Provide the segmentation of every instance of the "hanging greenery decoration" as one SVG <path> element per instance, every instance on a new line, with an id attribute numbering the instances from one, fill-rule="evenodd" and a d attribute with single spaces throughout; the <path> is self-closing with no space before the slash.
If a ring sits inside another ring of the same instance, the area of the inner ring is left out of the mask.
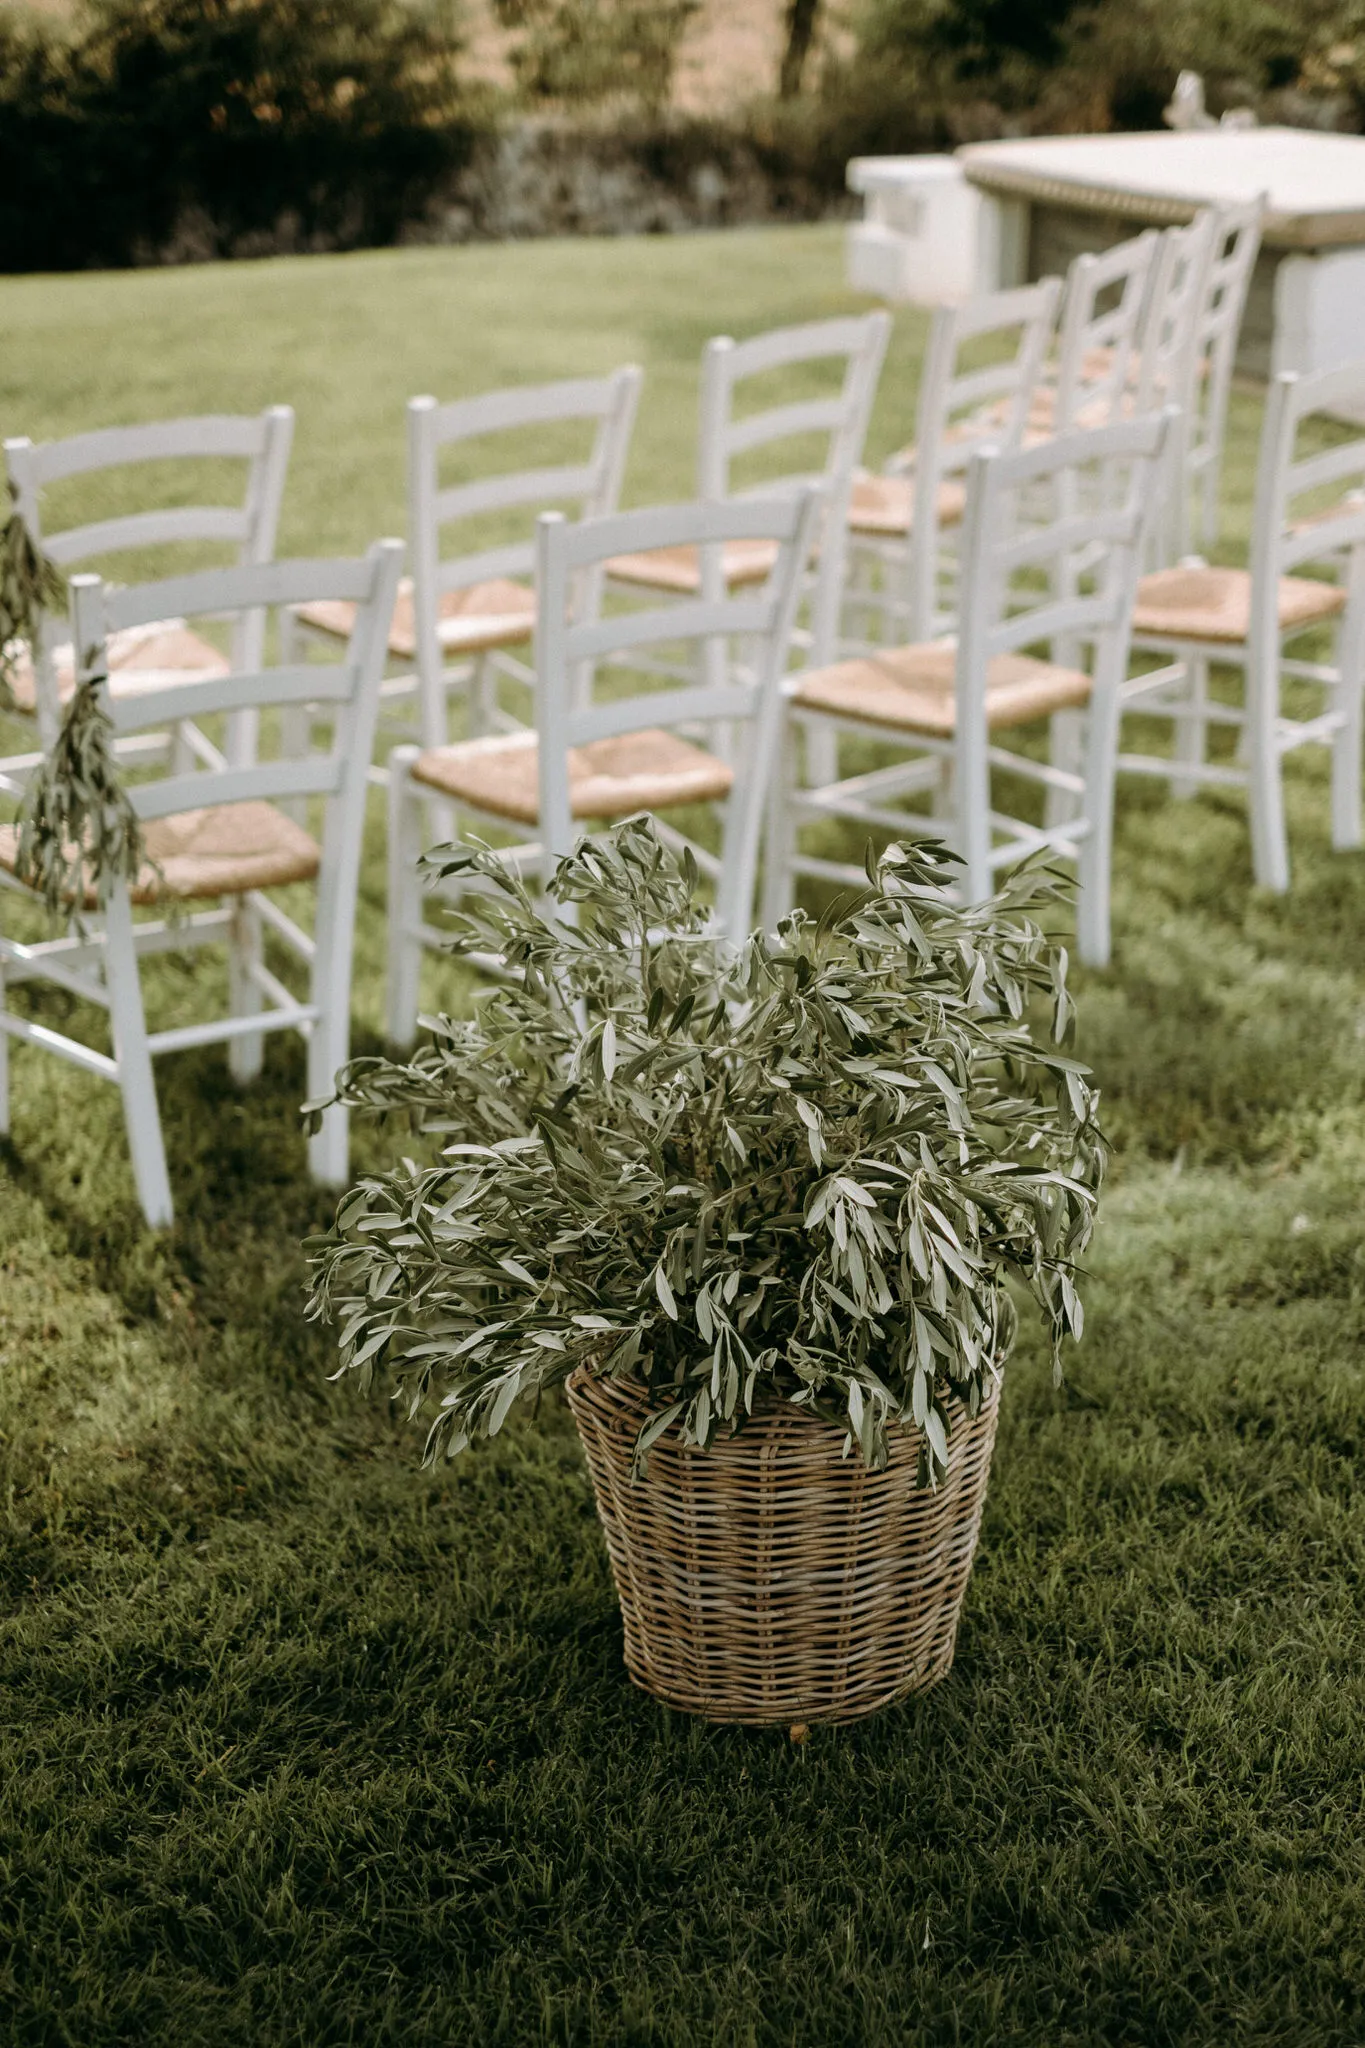
<path id="1" fill-rule="evenodd" d="M 100 698 L 108 676 L 101 649 L 90 649 L 56 743 L 27 783 L 16 860 L 17 877 L 40 893 L 51 916 L 60 916 L 64 906 L 83 905 L 92 891 L 99 909 L 106 905 L 114 879 L 122 877 L 131 887 L 142 868 L 145 852 L 141 826 L 120 777 L 113 755 L 113 726 Z"/>
<path id="2" fill-rule="evenodd" d="M 145 859 L 142 831 L 113 759 L 113 725 L 100 699 L 108 675 L 102 650 L 90 649 L 56 742 L 27 782 L 15 866 L 16 876 L 40 893 L 51 917 L 74 905 L 79 909 L 92 893 L 102 909 L 116 877 L 134 883 Z M 12 480 L 9 484 L 11 508 L 0 538 L 0 711 L 17 709 L 13 679 L 22 655 L 35 662 L 43 614 L 66 608 L 66 580 L 29 530 Z"/>
<path id="3" fill-rule="evenodd" d="M 20 510 L 16 486 L 9 481 L 11 508 L 0 537 L 0 711 L 17 709 L 12 682 L 20 658 L 35 647 L 43 612 L 64 610 L 66 603 L 66 580 L 33 537 Z"/>

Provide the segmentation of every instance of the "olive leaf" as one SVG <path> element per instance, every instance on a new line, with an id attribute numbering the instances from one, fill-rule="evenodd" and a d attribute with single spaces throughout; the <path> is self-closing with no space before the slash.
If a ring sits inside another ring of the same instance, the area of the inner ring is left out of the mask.
<path id="1" fill-rule="evenodd" d="M 113 754 L 113 726 L 100 697 L 107 680 L 102 651 L 90 649 L 55 743 L 26 784 L 15 867 L 16 876 L 40 893 L 51 917 L 74 903 L 78 910 L 92 890 L 100 908 L 105 907 L 115 878 L 134 883 L 145 859 L 141 826 L 121 780 Z"/>
<path id="2" fill-rule="evenodd" d="M 0 710 L 16 709 L 13 682 L 16 665 L 26 648 L 33 658 L 44 611 L 63 611 L 66 603 L 66 582 L 57 566 L 48 558 L 34 538 L 19 508 L 17 488 L 12 480 L 8 484 L 11 508 L 0 536 Z"/>
<path id="3" fill-rule="evenodd" d="M 429 1458 L 498 1432 L 515 1406 L 576 1370 L 644 1381 L 653 1398 L 636 1463 L 667 1430 L 700 1447 L 742 1426 L 758 1402 L 784 1398 L 845 1428 L 849 1449 L 877 1468 L 897 1424 L 921 1431 L 923 1480 L 936 1481 L 951 1456 L 949 1396 L 975 1413 L 1015 1340 L 1015 1291 L 1031 1294 L 1046 1322 L 1057 1376 L 1064 1343 L 1082 1332 L 1076 1264 L 1090 1237 L 1107 1152 L 1086 1070 L 1054 1048 L 1070 1017 L 1065 958 L 1039 922 L 1064 885 L 1037 861 L 1017 869 L 989 904 L 963 907 L 952 896 L 956 856 L 924 841 L 868 859 L 869 886 L 813 920 L 800 911 L 737 948 L 712 935 L 696 878 L 641 817 L 585 841 L 557 867 L 548 894 L 578 914 L 572 927 L 544 914 L 494 851 L 469 844 L 427 856 L 433 871 L 475 883 L 455 923 L 454 950 L 502 956 L 508 979 L 482 996 L 472 1020 L 439 1017 L 409 1060 L 357 1059 L 340 1074 L 335 1101 L 406 1125 L 401 1165 L 363 1180 L 342 1201 L 333 1230 L 311 1243 L 311 1315 L 339 1324 L 340 1377 L 388 1384 L 426 1428 Z"/>

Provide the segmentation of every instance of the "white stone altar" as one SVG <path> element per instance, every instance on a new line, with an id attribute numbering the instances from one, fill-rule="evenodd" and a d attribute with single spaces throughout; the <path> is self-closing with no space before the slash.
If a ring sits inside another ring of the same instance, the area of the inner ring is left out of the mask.
<path id="1" fill-rule="evenodd" d="M 966 177 L 984 195 L 978 249 L 978 288 L 999 288 L 1058 271 L 1082 248 L 1100 248 L 1142 229 L 1187 221 L 1203 205 L 1267 196 L 1263 246 L 1244 326 L 1238 366 L 1263 376 L 1287 369 L 1312 372 L 1365 354 L 1365 137 L 1269 127 L 1025 139 L 968 145 L 956 153 Z"/>
<path id="2" fill-rule="evenodd" d="M 979 219 L 984 196 L 965 177 L 962 165 L 953 157 L 927 154 L 898 157 L 857 157 L 848 161 L 846 179 L 849 189 L 864 198 L 864 220 L 851 224 L 846 236 L 846 273 L 849 286 L 897 302 L 932 304 L 964 300 L 978 288 Z"/>

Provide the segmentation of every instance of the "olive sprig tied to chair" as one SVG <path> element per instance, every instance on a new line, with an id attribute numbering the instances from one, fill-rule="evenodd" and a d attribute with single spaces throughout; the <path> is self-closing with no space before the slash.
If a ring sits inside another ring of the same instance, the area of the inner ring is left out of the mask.
<path id="1" fill-rule="evenodd" d="M 108 679 L 102 652 L 90 651 L 55 742 L 25 781 L 16 864 L 16 876 L 39 892 L 54 920 L 74 904 L 78 911 L 91 894 L 103 909 L 116 876 L 134 883 L 144 859 L 143 835 L 113 757 L 113 727 L 100 698 Z M 9 482 L 11 506 L 0 540 L 0 711 L 16 708 L 10 679 L 21 653 L 36 646 L 44 614 L 65 609 L 67 580 L 32 535 L 20 509 L 14 481 Z"/>
<path id="2" fill-rule="evenodd" d="M 141 826 L 114 761 L 112 722 L 101 698 L 109 680 L 103 652 L 92 648 L 65 712 L 57 739 L 26 783 L 20 822 L 15 874 L 41 894 L 48 913 L 55 920 L 74 905 L 78 913 L 91 897 L 102 910 L 116 878 L 135 885 L 144 866 L 145 850 Z"/>
<path id="3" fill-rule="evenodd" d="M 19 507 L 17 489 L 12 479 L 9 483 L 10 509 L 0 535 L 0 712 L 17 708 L 12 683 L 18 661 L 35 640 L 44 612 L 66 607 L 66 581 L 59 568 L 50 560 L 33 537 Z"/>
<path id="4" fill-rule="evenodd" d="M 735 946 L 709 918 L 696 873 L 639 817 L 580 843 L 551 877 L 552 920 L 492 850 L 440 848 L 428 864 L 466 882 L 456 950 L 500 956 L 507 977 L 465 1022 L 441 1018 L 410 1060 L 356 1060 L 339 1076 L 338 1102 L 412 1126 L 401 1166 L 363 1179 L 343 1200 L 330 1235 L 312 1241 L 311 1315 L 340 1322 L 341 1379 L 392 1384 L 436 1459 L 498 1433 L 516 1404 L 562 1381 L 584 1446 L 622 1610 L 626 1667 L 637 1683 L 667 1703 L 723 1721 L 850 1720 L 936 1682 L 949 1668 L 982 1513 L 1004 1365 L 1017 1329 L 1010 1281 L 1032 1293 L 1049 1325 L 1054 1363 L 1083 1326 L 1074 1265 L 1089 1238 L 1106 1154 L 1085 1069 L 1033 1035 L 1043 1005 L 1060 1042 L 1071 1018 L 1065 959 L 1036 919 L 1062 885 L 1036 862 L 1015 872 L 991 902 L 963 908 L 948 893 L 958 864 L 941 846 L 893 847 L 867 867 L 867 889 Z"/>
<path id="5" fill-rule="evenodd" d="M 474 1022 L 441 1020 L 410 1061 L 357 1060 L 341 1076 L 338 1096 L 359 1113 L 404 1112 L 438 1155 L 363 1181 L 343 1203 L 332 1236 L 314 1242 L 313 1313 L 341 1318 L 342 1371 L 367 1385 L 385 1361 L 415 1413 L 432 1407 L 429 1455 L 497 1433 L 519 1396 L 535 1397 L 574 1371 L 641 1378 L 656 1404 L 639 1450 L 673 1427 L 696 1446 L 740 1427 L 767 1390 L 840 1423 L 871 1466 L 885 1462 L 888 1426 L 911 1421 L 925 1429 L 927 1478 L 947 1461 L 947 1394 L 975 1409 L 1010 1348 L 1015 1316 L 1004 1281 L 1012 1273 L 1035 1295 L 1050 1325 L 1053 1357 L 1082 1325 L 1073 1267 L 1089 1236 L 1104 1153 L 1084 1068 L 1033 1041 L 1024 1012 L 1045 994 L 1060 1035 L 1070 1015 L 1065 959 L 1029 913 L 1058 893 L 1054 876 L 1034 864 L 1013 876 L 990 905 L 962 909 L 944 894 L 955 860 L 939 847 L 893 848 L 869 868 L 868 893 L 815 921 L 800 912 L 737 949 L 709 936 L 695 877 L 640 819 L 586 841 L 558 866 L 549 893 L 577 922 L 548 920 L 493 852 L 473 848 L 428 859 L 480 881 L 456 927 L 455 949 L 499 952 L 513 978 L 482 1001 Z"/>

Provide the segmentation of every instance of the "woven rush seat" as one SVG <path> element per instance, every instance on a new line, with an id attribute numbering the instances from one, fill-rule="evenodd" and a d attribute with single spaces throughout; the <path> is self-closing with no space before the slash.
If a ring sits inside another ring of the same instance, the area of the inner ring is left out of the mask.
<path id="1" fill-rule="evenodd" d="M 956 648 L 940 643 L 920 643 L 842 662 L 818 671 L 799 674 L 790 701 L 793 708 L 824 712 L 867 723 L 949 738 L 956 729 L 956 705 L 954 683 Z M 986 707 L 991 730 L 1015 726 L 1089 701 L 1092 685 L 1088 675 L 1020 654 L 994 656 L 989 666 Z"/>
<path id="2" fill-rule="evenodd" d="M 909 476 L 881 476 L 861 475 L 854 478 L 850 497 L 848 525 L 856 533 L 876 537 L 903 537 L 910 532 L 914 514 L 914 481 Z M 937 520 L 942 527 L 960 523 L 965 510 L 966 488 L 952 479 L 944 479 L 937 489 Z"/>
<path id="3" fill-rule="evenodd" d="M 1252 586 L 1247 570 L 1217 567 L 1176 567 L 1157 571 L 1139 579 L 1133 625 L 1135 633 L 1234 644 L 1246 641 L 1250 630 Z M 1278 623 L 1282 632 L 1326 620 L 1345 608 L 1345 590 L 1310 578 L 1281 577 L 1278 590 Z"/>
<path id="4" fill-rule="evenodd" d="M 438 637 L 444 652 L 473 655 L 523 643 L 532 637 L 536 613 L 534 591 L 508 578 L 496 578 L 441 595 L 438 606 Z M 402 579 L 388 635 L 388 652 L 397 659 L 411 661 L 417 656 L 412 580 Z M 319 600 L 298 607 L 297 616 L 307 625 L 338 638 L 348 638 L 354 626 L 356 605 L 342 600 Z"/>
<path id="5" fill-rule="evenodd" d="M 605 565 L 608 576 L 620 581 L 686 596 L 700 594 L 701 580 L 699 556 L 695 547 L 683 546 L 620 555 L 609 559 Z M 723 545 L 722 556 L 726 584 L 730 590 L 766 581 L 778 557 L 777 543 L 764 539 L 730 541 Z"/>
<path id="6" fill-rule="evenodd" d="M 160 688 L 189 676 L 224 677 L 230 673 L 230 664 L 223 654 L 181 620 L 169 620 L 112 634 L 107 643 L 110 690 L 115 695 Z M 36 711 L 36 679 L 29 650 L 24 648 L 15 663 L 12 686 L 16 703 L 24 711 Z M 69 643 L 54 649 L 54 662 L 60 702 L 67 703 L 76 692 L 74 653 Z"/>
<path id="7" fill-rule="evenodd" d="M 322 859 L 318 845 L 305 830 L 270 803 L 254 800 L 178 813 L 146 824 L 142 832 L 148 860 L 130 894 L 134 902 L 147 905 L 164 899 L 188 900 L 233 895 L 314 879 Z M 15 874 L 19 832 L 14 825 L 0 826 L 0 866 Z M 97 900 L 93 889 L 85 891 L 84 907 L 93 908 Z"/>
<path id="8" fill-rule="evenodd" d="M 592 742 L 569 751 L 570 805 L 576 819 L 614 819 L 643 811 L 724 799 L 730 792 L 734 774 L 728 765 L 679 737 L 663 730 L 648 729 Z M 528 732 L 487 736 L 423 752 L 412 769 L 413 780 L 478 809 L 519 824 L 535 826 L 539 811 L 538 736 Z"/>

